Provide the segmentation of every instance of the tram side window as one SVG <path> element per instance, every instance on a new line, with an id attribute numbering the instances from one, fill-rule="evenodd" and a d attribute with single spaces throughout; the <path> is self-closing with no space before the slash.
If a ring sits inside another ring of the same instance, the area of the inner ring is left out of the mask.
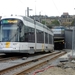
<path id="1" fill-rule="evenodd" d="M 20 42 L 24 42 L 24 25 L 22 21 L 19 23 L 19 40 Z"/>
<path id="2" fill-rule="evenodd" d="M 52 44 L 54 44 L 54 36 L 52 36 Z"/>
<path id="3" fill-rule="evenodd" d="M 53 42 L 53 36 L 49 34 L 49 44 L 52 44 Z"/>
<path id="4" fill-rule="evenodd" d="M 44 43 L 44 32 L 39 30 L 35 31 L 37 32 L 37 43 Z"/>
<path id="5" fill-rule="evenodd" d="M 0 35 L 1 33 L 1 24 L 0 26 Z M 1 34 L 0 36 L 0 42 L 1 40 Z"/>
<path id="6" fill-rule="evenodd" d="M 28 42 L 28 28 L 29 27 L 25 26 L 24 31 L 24 42 Z"/>
<path id="7" fill-rule="evenodd" d="M 35 32 L 34 28 L 28 27 L 27 26 L 27 31 L 25 31 L 25 42 L 35 42 Z"/>
<path id="8" fill-rule="evenodd" d="M 34 28 L 29 27 L 29 28 L 28 32 L 29 30 L 28 35 L 29 33 L 28 38 L 28 42 L 35 42 L 35 32 Z"/>
<path id="9" fill-rule="evenodd" d="M 20 40 L 22 42 L 24 42 L 24 36 L 25 38 L 24 33 L 24 27 L 23 25 L 21 29 Z"/>
<path id="10" fill-rule="evenodd" d="M 45 43 L 48 43 L 48 35 L 45 31 Z"/>

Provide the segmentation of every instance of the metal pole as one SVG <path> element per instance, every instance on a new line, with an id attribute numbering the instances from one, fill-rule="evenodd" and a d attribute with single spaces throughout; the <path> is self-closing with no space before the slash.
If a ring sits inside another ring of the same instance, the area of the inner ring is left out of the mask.
<path id="1" fill-rule="evenodd" d="M 75 48 L 75 25 L 74 28 L 74 38 L 73 42 L 74 40 L 74 46 L 73 44 L 74 47 L 73 54 L 74 56 Z"/>
<path id="2" fill-rule="evenodd" d="M 75 47 L 75 24 L 74 24 L 72 36 L 72 56 L 73 58 Z M 74 9 L 75 9 L 75 8 L 74 7 Z"/>
<path id="3" fill-rule="evenodd" d="M 36 0 L 35 1 L 35 11 L 34 22 L 35 34 L 35 51 L 36 49 L 37 39 L 37 35 L 36 32 L 37 34 L 36 29 Z"/>
<path id="4" fill-rule="evenodd" d="M 29 17 L 29 7 L 27 7 L 27 17 Z"/>
<path id="5" fill-rule="evenodd" d="M 73 55 L 73 46 L 74 34 L 74 29 L 73 27 L 72 38 L 72 57 Z"/>
<path id="6" fill-rule="evenodd" d="M 75 27 L 74 25 L 72 36 L 72 58 L 74 54 L 75 44 Z"/>
<path id="7" fill-rule="evenodd" d="M 28 8 L 30 7 L 27 7 L 27 17 L 29 17 L 29 11 L 33 10 Z"/>
<path id="8" fill-rule="evenodd" d="M 36 35 L 37 37 L 36 32 L 36 24 L 35 15 L 34 17 L 34 22 L 35 34 L 35 51 L 36 49 L 36 44 L 37 42 Z"/>

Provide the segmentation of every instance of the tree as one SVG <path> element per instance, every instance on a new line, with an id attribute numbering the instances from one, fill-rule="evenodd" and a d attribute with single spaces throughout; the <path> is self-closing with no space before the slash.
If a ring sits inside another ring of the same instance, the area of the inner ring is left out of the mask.
<path id="1" fill-rule="evenodd" d="M 49 25 L 49 23 L 45 21 L 40 22 L 45 25 L 45 24 L 48 25 Z"/>
<path id="2" fill-rule="evenodd" d="M 55 20 L 51 22 L 51 25 L 55 26 L 59 26 L 60 24 L 58 20 Z"/>
<path id="3" fill-rule="evenodd" d="M 71 24 L 73 26 L 75 26 L 75 19 L 74 19 Z"/>
<path id="4" fill-rule="evenodd" d="M 52 28 L 52 27 L 48 22 L 44 21 L 40 22 L 45 25 L 47 25 L 47 27 Z"/>

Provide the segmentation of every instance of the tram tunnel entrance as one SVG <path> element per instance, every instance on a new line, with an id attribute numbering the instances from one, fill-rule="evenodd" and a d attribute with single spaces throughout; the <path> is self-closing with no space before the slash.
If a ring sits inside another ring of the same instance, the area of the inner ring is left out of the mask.
<path id="1" fill-rule="evenodd" d="M 54 39 L 54 50 L 60 50 L 64 49 L 64 39 Z"/>

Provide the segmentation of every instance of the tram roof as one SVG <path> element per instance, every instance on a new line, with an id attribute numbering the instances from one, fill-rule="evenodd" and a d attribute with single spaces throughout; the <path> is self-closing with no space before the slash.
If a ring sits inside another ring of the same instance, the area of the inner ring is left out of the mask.
<path id="1" fill-rule="evenodd" d="M 15 15 L 10 15 L 12 16 L 2 16 L 1 20 L 2 19 L 7 18 L 15 18 L 28 21 L 29 22 L 34 23 L 35 21 L 36 24 L 49 30 L 52 31 L 52 30 L 45 25 L 37 21 L 36 21 L 33 19 L 29 17 L 18 15 L 19 16 Z"/>

